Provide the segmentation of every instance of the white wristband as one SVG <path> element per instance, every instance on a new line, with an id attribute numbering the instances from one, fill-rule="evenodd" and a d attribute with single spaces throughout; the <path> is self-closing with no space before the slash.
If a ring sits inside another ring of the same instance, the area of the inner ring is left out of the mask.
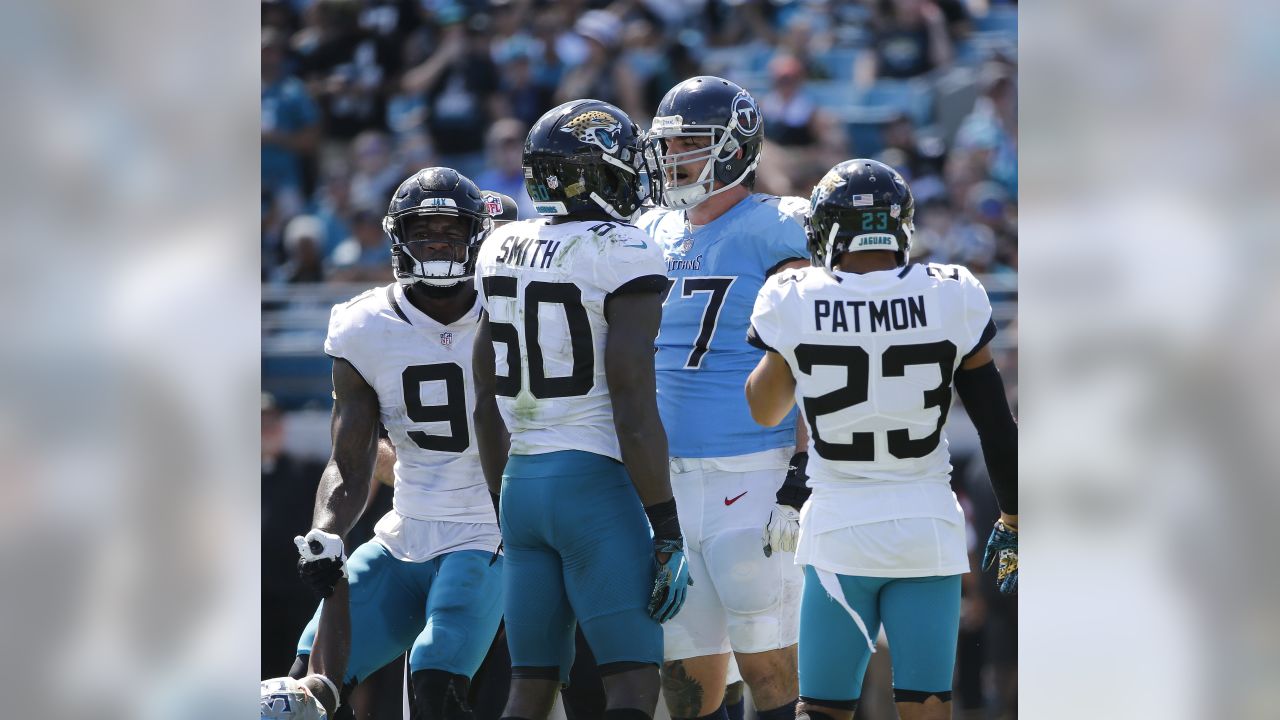
<path id="1" fill-rule="evenodd" d="M 316 678 L 323 682 L 330 691 L 334 699 L 335 703 L 333 710 L 335 711 L 341 707 L 341 700 L 339 691 L 335 683 L 326 676 L 322 674 L 309 674 L 307 678 Z"/>

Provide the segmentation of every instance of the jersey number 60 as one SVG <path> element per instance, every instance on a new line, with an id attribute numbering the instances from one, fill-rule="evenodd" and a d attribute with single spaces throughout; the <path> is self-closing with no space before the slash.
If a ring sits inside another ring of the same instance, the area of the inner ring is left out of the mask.
<path id="1" fill-rule="evenodd" d="M 594 388 L 594 347 L 589 318 L 581 300 L 581 289 L 574 284 L 533 281 L 526 286 L 524 294 L 524 337 L 527 344 L 529 391 L 538 399 L 583 396 Z M 567 323 L 572 355 L 572 370 L 569 376 L 548 377 L 545 372 L 543 351 L 539 344 L 539 310 L 541 304 L 555 304 L 563 307 Z M 496 376 L 495 391 L 499 396 L 514 397 L 519 393 L 521 384 L 520 365 L 520 335 L 515 326 L 509 323 L 491 320 L 490 329 L 492 341 L 506 344 L 506 362 L 509 375 Z M 487 297 L 517 297 L 517 279 L 509 276 L 488 276 L 483 278 L 484 292 Z"/>

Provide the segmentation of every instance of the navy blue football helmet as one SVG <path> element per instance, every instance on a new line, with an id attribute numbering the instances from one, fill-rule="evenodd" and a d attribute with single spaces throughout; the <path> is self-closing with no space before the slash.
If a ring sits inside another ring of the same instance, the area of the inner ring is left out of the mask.
<path id="1" fill-rule="evenodd" d="M 395 276 L 401 285 L 408 286 L 419 282 L 438 287 L 453 286 L 473 276 L 479 246 L 492 227 L 492 219 L 480 189 L 467 177 L 448 167 L 429 167 L 421 170 L 402 182 L 394 194 L 383 222 L 383 229 L 392 241 L 392 263 Z M 460 218 L 465 225 L 465 248 L 459 247 L 445 259 L 418 258 L 409 250 L 410 239 L 406 233 L 406 221 L 412 218 L 438 215 Z"/>
<path id="2" fill-rule="evenodd" d="M 626 221 L 635 214 L 649 193 L 644 174 L 646 167 L 639 129 L 626 113 L 609 103 L 586 99 L 567 102 L 545 113 L 531 128 L 524 146 L 523 161 L 526 188 L 538 212 L 543 215 L 569 216 L 590 211 L 603 211 L 611 217 Z"/>
<path id="3" fill-rule="evenodd" d="M 833 269 L 841 253 L 865 250 L 894 250 L 899 267 L 908 263 L 911 239 L 914 232 L 914 200 L 909 186 L 897 170 L 879 161 L 859 158 L 845 161 L 836 165 L 821 179 L 812 192 L 809 211 L 805 219 L 805 226 L 808 243 L 814 265 Z"/>
<path id="4" fill-rule="evenodd" d="M 692 207 L 747 180 L 758 164 L 763 149 L 764 123 L 758 104 L 749 92 L 729 80 L 712 76 L 698 76 L 686 80 L 673 87 L 662 99 L 646 139 L 646 146 L 656 159 L 660 191 L 654 194 L 658 203 L 666 208 L 681 209 Z M 668 141 L 678 137 L 695 139 L 702 147 L 681 152 L 668 152 Z"/>

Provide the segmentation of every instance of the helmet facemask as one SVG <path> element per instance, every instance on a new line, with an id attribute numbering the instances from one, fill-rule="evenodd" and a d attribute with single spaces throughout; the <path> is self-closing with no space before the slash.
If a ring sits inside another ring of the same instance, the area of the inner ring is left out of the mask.
<path id="1" fill-rule="evenodd" d="M 735 114 L 726 125 L 702 125 L 682 124 L 679 116 L 655 116 L 652 128 L 646 137 L 646 143 L 657 167 L 658 174 L 654 184 L 657 203 L 668 209 L 687 209 L 742 183 L 756 167 L 760 158 L 759 152 L 747 162 L 746 150 L 736 136 L 738 119 Z M 702 138 L 707 140 L 707 145 L 690 150 L 673 153 L 667 152 L 668 142 L 676 138 Z M 738 150 L 743 150 L 743 157 L 737 157 Z M 724 184 L 716 189 L 716 181 Z"/>
<path id="2" fill-rule="evenodd" d="M 450 207 L 420 207 L 384 217 L 383 228 L 392 241 L 392 259 L 393 271 L 399 283 L 407 287 L 419 282 L 430 288 L 452 288 L 473 277 L 476 257 L 481 242 L 493 226 L 490 216 Z M 409 230 L 415 225 L 414 219 L 448 217 L 457 219 L 462 223 L 463 233 L 448 236 L 433 232 L 431 236 L 414 238 Z"/>

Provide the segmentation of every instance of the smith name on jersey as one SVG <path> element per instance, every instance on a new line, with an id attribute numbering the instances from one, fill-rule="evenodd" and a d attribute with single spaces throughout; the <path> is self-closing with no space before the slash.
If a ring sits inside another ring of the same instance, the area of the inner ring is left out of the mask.
<path id="1" fill-rule="evenodd" d="M 477 262 L 476 281 L 488 318 L 495 348 L 496 394 L 500 411 L 511 436 L 511 454 L 527 455 L 566 450 L 581 450 L 621 460 L 605 373 L 606 306 L 609 296 L 634 290 L 659 291 L 665 284 L 662 251 L 637 228 L 619 221 L 573 221 L 553 224 L 546 218 L 511 223 L 495 231 L 483 242 Z"/>
<path id="2" fill-rule="evenodd" d="M 794 413 L 775 428 L 763 428 L 752 420 L 743 392 L 745 380 L 760 358 L 760 351 L 747 344 L 744 338 L 753 304 L 769 273 L 788 261 L 809 257 L 800 215 L 809 203 L 801 198 L 751 194 L 707 225 L 693 228 L 686 221 L 684 211 L 651 210 L 640 219 L 639 225 L 662 246 L 669 283 L 657 348 L 656 366 L 660 414 L 669 438 L 672 457 L 729 457 L 782 447 L 795 443 Z"/>
<path id="3" fill-rule="evenodd" d="M 497 520 L 481 473 L 472 420 L 474 396 L 471 366 L 472 348 L 479 317 L 478 302 L 458 321 L 445 327 L 410 304 L 399 282 L 365 292 L 332 310 L 325 353 L 348 361 L 377 393 L 380 406 L 380 419 L 396 449 L 394 508 L 400 515 L 419 520 L 442 520 L 470 523 L 493 523 Z"/>

